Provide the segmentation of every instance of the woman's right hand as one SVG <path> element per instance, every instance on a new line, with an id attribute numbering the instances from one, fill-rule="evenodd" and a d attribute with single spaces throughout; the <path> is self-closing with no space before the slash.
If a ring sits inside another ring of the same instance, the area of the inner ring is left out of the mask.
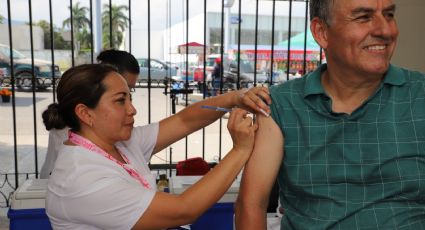
<path id="1" fill-rule="evenodd" d="M 159 192 L 156 193 L 148 208 L 136 224 L 134 229 L 161 229 L 173 226 L 177 226 L 189 223 L 193 223 L 197 218 L 222 197 L 232 184 L 250 157 L 253 151 L 255 134 L 258 128 L 258 126 L 251 117 L 247 116 L 248 112 L 242 109 L 234 108 L 230 114 L 227 126 L 233 141 L 233 149 L 211 170 L 198 181 L 187 189 L 180 195 L 175 195 Z M 157 221 L 159 219 L 164 221 Z"/>
<path id="2" fill-rule="evenodd" d="M 227 127 L 230 133 L 231 137 L 233 141 L 233 149 L 238 152 L 246 152 L 251 153 L 253 149 L 255 140 L 255 133 L 259 125 L 249 116 L 247 111 L 238 108 L 234 108 L 230 114 Z M 247 154 L 248 156 L 251 154 Z"/>

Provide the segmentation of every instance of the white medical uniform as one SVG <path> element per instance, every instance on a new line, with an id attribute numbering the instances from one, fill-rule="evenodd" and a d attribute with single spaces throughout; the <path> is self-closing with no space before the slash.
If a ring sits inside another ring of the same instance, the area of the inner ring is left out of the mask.
<path id="1" fill-rule="evenodd" d="M 157 140 L 159 126 L 157 122 L 146 126 L 134 127 L 130 140 L 115 144 L 121 153 L 127 156 L 133 168 L 149 182 L 150 188 L 146 188 L 118 164 L 97 153 L 88 150 L 80 146 L 72 146 L 64 145 L 61 149 L 48 183 L 48 189 L 46 201 L 46 211 L 54 229 L 83 229 L 87 230 L 94 229 L 131 229 L 146 210 L 155 195 L 156 189 L 155 176 L 151 173 L 147 164 L 150 158 Z"/>

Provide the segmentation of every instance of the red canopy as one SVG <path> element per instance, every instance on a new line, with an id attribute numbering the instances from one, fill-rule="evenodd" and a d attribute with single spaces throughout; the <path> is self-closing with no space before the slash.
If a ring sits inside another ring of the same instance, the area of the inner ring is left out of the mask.
<path id="1" fill-rule="evenodd" d="M 199 54 L 203 53 L 204 45 L 196 42 L 190 42 L 188 43 L 182 44 L 178 46 L 178 50 L 180 54 L 186 54 L 186 50 L 187 48 L 189 49 L 188 52 L 190 54 Z"/>
<path id="2" fill-rule="evenodd" d="M 186 46 L 195 46 L 193 47 L 202 46 L 203 47 L 205 45 L 195 42 L 190 42 L 188 43 L 187 43 L 179 45 L 179 47 Z"/>

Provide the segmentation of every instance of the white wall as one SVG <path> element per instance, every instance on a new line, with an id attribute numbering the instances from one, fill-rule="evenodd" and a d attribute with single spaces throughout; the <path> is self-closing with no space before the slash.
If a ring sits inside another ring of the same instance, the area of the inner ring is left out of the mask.
<path id="1" fill-rule="evenodd" d="M 12 25 L 12 36 L 13 48 L 17 50 L 31 50 L 30 37 L 30 30 L 29 26 L 25 25 Z M 37 26 L 33 26 L 33 44 L 34 50 L 44 50 L 44 34 L 41 28 Z M 9 33 L 8 24 L 0 24 L 0 43 L 9 46 Z"/>
<path id="2" fill-rule="evenodd" d="M 148 34 L 147 30 L 141 29 L 132 29 L 131 34 L 132 38 L 131 49 L 131 53 L 137 58 L 148 57 Z M 164 59 L 164 48 L 163 31 L 151 30 L 150 41 L 150 54 L 151 58 L 160 59 Z M 123 49 L 128 51 L 129 49 L 128 30 L 126 30 L 125 35 L 125 43 Z"/>
<path id="3" fill-rule="evenodd" d="M 394 2 L 397 6 L 396 13 L 396 17 L 400 32 L 398 43 L 392 62 L 397 65 L 423 72 L 425 72 L 425 0 L 394 0 Z"/>

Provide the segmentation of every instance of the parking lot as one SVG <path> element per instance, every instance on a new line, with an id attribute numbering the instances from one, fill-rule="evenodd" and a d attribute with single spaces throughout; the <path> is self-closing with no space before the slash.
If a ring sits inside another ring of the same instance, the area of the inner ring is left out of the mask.
<path id="1" fill-rule="evenodd" d="M 19 160 L 19 172 L 34 172 L 34 153 L 35 139 L 37 139 L 38 161 L 40 166 L 44 160 L 44 155 L 47 147 L 48 133 L 45 129 L 41 117 L 41 113 L 49 104 L 53 102 L 53 94 L 51 89 L 41 92 L 36 92 L 34 98 L 32 92 L 15 92 L 16 133 L 18 152 L 18 156 L 24 158 Z M 143 125 L 148 123 L 149 115 L 152 122 L 157 122 L 171 114 L 171 100 L 169 95 L 164 95 L 164 88 L 152 88 L 150 98 L 151 109 L 148 108 L 148 89 L 144 88 L 137 88 L 133 94 L 133 103 L 137 110 L 135 125 Z M 0 171 L 4 173 L 13 170 L 13 149 L 14 145 L 13 114 L 13 108 L 12 103 L 0 103 Z M 218 155 L 219 129 L 219 123 L 218 121 L 206 128 L 205 141 L 206 159 L 211 162 Z M 202 156 L 202 131 L 198 131 L 188 137 L 188 157 L 197 156 Z M 173 154 L 173 161 L 181 160 L 185 158 L 185 141 L 184 139 L 171 146 Z M 227 119 L 222 119 L 222 126 L 223 130 L 222 135 L 222 148 L 225 153 L 231 146 L 231 140 L 226 128 L 227 123 Z M 151 163 L 166 163 L 169 148 L 157 156 L 153 158 Z M 176 109 L 178 111 L 184 108 L 182 104 L 177 104 Z"/>
<path id="2" fill-rule="evenodd" d="M 41 92 L 36 92 L 34 98 L 32 92 L 15 92 L 16 141 L 17 151 L 17 164 L 19 173 L 35 173 L 35 153 L 37 149 L 38 171 L 40 169 L 44 161 L 48 140 L 48 131 L 45 130 L 41 117 L 42 112 L 49 104 L 53 102 L 53 93 L 51 88 Z M 135 125 L 143 125 L 149 123 L 149 115 L 152 122 L 156 122 L 170 115 L 171 111 L 171 101 L 169 95 L 164 95 L 164 88 L 152 88 L 150 98 L 151 109 L 148 109 L 148 88 L 137 88 L 133 94 L 133 103 L 137 110 L 136 120 Z M 0 173 L 15 173 L 14 140 L 14 115 L 12 102 L 8 103 L 0 102 Z M 219 121 L 218 121 L 205 128 L 205 140 L 201 130 L 194 133 L 187 138 L 187 158 L 199 156 L 202 157 L 203 141 L 205 141 L 205 159 L 209 162 L 215 161 L 219 158 L 220 134 Z M 152 164 L 162 164 L 169 163 L 170 157 L 170 152 L 172 152 L 172 161 L 175 162 L 186 158 L 186 139 L 183 139 L 154 156 L 151 161 Z M 222 119 L 222 129 L 221 148 L 223 156 L 232 147 L 232 142 L 229 134 L 226 128 L 227 123 L 227 119 Z M 0 222 L 4 222 L 7 210 L 3 208 L 0 212 Z M 176 111 L 183 109 L 184 105 L 176 104 Z M 37 148 L 34 147 L 37 142 Z"/>

